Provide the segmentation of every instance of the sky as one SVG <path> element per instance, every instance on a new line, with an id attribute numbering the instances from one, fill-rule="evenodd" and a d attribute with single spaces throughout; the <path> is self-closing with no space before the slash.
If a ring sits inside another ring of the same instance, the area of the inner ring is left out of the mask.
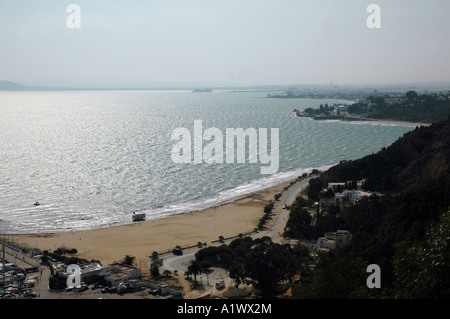
<path id="1" fill-rule="evenodd" d="M 447 34 L 450 29 L 450 0 L 240 0 L 87 0 L 30 1 L 18 0 L 0 0 L 0 80 L 7 80 L 26 85 L 104 87 L 212 86 L 292 85 L 333 83 L 337 85 L 356 84 L 450 81 L 450 41 Z M 366 12 L 369 4 L 377 4 L 380 9 L 380 28 L 368 28 L 367 19 L 374 12 Z M 80 28 L 68 28 L 67 21 L 72 13 L 66 10 L 71 3 L 80 7 Z"/>

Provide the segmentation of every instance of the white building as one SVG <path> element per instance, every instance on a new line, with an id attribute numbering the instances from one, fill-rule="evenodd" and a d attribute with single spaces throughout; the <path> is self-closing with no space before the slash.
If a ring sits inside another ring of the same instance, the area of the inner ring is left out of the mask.
<path id="1" fill-rule="evenodd" d="M 137 279 L 141 277 L 141 270 L 132 266 L 116 263 L 117 264 L 112 264 L 108 267 L 107 271 L 102 273 L 106 281 L 112 286 L 117 286 L 121 283 L 133 279 Z"/>
<path id="2" fill-rule="evenodd" d="M 80 282 L 89 282 L 89 279 L 95 276 L 100 276 L 104 277 L 107 282 L 112 286 L 116 286 L 123 282 L 133 279 L 137 279 L 141 277 L 141 270 L 131 266 L 117 263 L 106 266 L 102 266 L 101 263 L 90 263 L 88 264 L 84 264 L 78 265 L 80 270 Z M 64 271 L 59 271 L 58 275 L 66 278 L 72 274 L 67 273 L 67 269 Z"/>
<path id="3" fill-rule="evenodd" d="M 90 279 L 89 278 L 93 277 L 97 275 L 101 275 L 101 272 L 108 268 L 104 266 L 103 267 L 101 263 L 95 262 L 93 263 L 77 265 L 79 266 L 80 274 L 80 282 L 86 282 Z M 57 271 L 58 275 L 63 277 L 66 278 L 73 273 L 67 273 L 67 269 L 66 267 L 65 271 Z"/>
<path id="4" fill-rule="evenodd" d="M 345 189 L 346 185 L 346 183 L 344 182 L 338 182 L 334 183 L 328 183 L 328 187 L 326 188 L 331 189 L 334 191 L 332 192 L 336 192 L 336 189 Z"/>
<path id="5" fill-rule="evenodd" d="M 334 240 L 332 239 L 328 239 L 325 237 L 319 237 L 314 247 L 315 250 L 318 251 L 323 252 L 327 252 L 331 250 L 336 248 L 336 245 Z"/>
<path id="6" fill-rule="evenodd" d="M 372 194 L 373 193 L 359 190 L 345 190 L 341 193 L 336 193 L 335 196 L 335 201 L 341 203 L 345 202 L 346 201 L 350 202 L 354 205 L 357 201 L 361 200 L 362 197 L 371 196 Z"/>
<path id="7" fill-rule="evenodd" d="M 338 230 L 335 232 L 328 232 L 322 237 L 318 238 L 318 239 L 314 246 L 314 250 L 321 252 L 328 252 L 331 250 L 342 247 L 346 245 L 350 242 L 351 236 L 350 232 L 346 230 Z"/>
<path id="8" fill-rule="evenodd" d="M 357 188 L 358 190 L 362 190 L 363 189 L 366 182 L 366 179 L 363 178 L 362 180 L 358 181 L 357 182 Z"/>

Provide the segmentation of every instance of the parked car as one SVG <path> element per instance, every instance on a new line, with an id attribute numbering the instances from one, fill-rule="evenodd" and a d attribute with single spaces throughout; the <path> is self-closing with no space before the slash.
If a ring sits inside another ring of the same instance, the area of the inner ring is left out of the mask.
<path id="1" fill-rule="evenodd" d="M 177 247 L 173 249 L 173 254 L 178 255 L 183 255 L 182 249 L 179 247 Z"/>

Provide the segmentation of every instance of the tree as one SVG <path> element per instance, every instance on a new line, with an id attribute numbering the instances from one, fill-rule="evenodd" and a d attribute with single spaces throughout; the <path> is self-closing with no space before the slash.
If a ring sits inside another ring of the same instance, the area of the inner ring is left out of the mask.
<path id="1" fill-rule="evenodd" d="M 410 246 L 403 242 L 397 245 L 398 250 L 394 260 L 394 273 L 397 278 L 396 287 L 397 296 L 401 298 L 448 298 L 450 283 L 450 275 L 449 271 L 450 259 L 450 209 L 442 214 L 438 222 L 431 226 L 427 231 L 425 240 L 422 242 L 417 242 Z"/>
<path id="2" fill-rule="evenodd" d="M 245 265 L 242 263 L 238 262 L 234 262 L 231 266 L 229 270 L 229 276 L 234 282 L 236 288 L 238 288 L 241 283 L 245 282 L 246 275 L 245 270 Z"/>
<path id="3" fill-rule="evenodd" d="M 213 266 L 212 262 L 209 260 L 205 260 L 201 262 L 200 261 L 200 266 L 202 270 L 206 271 Z"/>
<path id="4" fill-rule="evenodd" d="M 312 178 L 311 180 L 310 178 L 308 189 L 307 188 L 307 193 L 308 197 L 314 200 L 319 200 L 319 196 L 320 192 L 323 188 L 324 185 L 323 184 L 322 180 L 319 178 Z"/>
<path id="5" fill-rule="evenodd" d="M 245 261 L 245 275 L 252 280 L 251 281 L 255 288 L 259 289 L 263 296 L 270 296 L 276 294 L 279 289 L 279 284 L 282 280 L 286 280 L 299 268 L 298 259 L 290 252 L 288 248 L 274 243 L 267 237 L 254 240 L 255 245 L 252 248 Z"/>
<path id="6" fill-rule="evenodd" d="M 165 270 L 163 273 L 167 279 L 171 274 L 171 271 L 169 270 Z"/>
<path id="7" fill-rule="evenodd" d="M 161 267 L 163 263 L 163 260 L 159 258 L 158 254 L 155 250 L 151 255 L 151 259 L 150 272 L 152 276 L 157 277 L 159 276 L 159 267 Z"/>
<path id="8" fill-rule="evenodd" d="M 415 100 L 418 96 L 418 94 L 414 91 L 407 91 L 405 95 L 408 101 L 410 101 L 410 102 Z"/>
<path id="9" fill-rule="evenodd" d="M 307 107 L 304 111 L 305 114 L 309 114 L 310 115 L 314 114 L 314 109 L 310 107 L 308 109 Z"/>
<path id="10" fill-rule="evenodd" d="M 286 225 L 285 231 L 287 236 L 292 238 L 305 239 L 312 239 L 311 234 L 312 232 L 310 226 L 312 219 L 308 211 L 304 208 L 294 205 L 290 212 L 288 221 Z"/>
<path id="11" fill-rule="evenodd" d="M 57 290 L 61 290 L 67 288 L 67 284 L 66 279 L 61 277 L 57 275 L 51 275 L 49 279 L 49 288 L 52 289 Z"/>
<path id="12" fill-rule="evenodd" d="M 130 255 L 125 255 L 121 262 L 126 265 L 128 265 L 133 266 L 134 264 L 135 257 Z"/>
<path id="13" fill-rule="evenodd" d="M 368 294 L 373 293 L 370 289 L 367 289 L 366 284 L 367 273 L 366 272 L 367 262 L 363 260 L 356 254 L 342 254 L 331 252 L 327 253 L 320 253 L 315 269 L 307 276 L 302 275 L 302 284 L 298 286 L 294 287 L 293 297 L 299 299 L 315 299 L 319 298 L 332 299 L 357 298 L 368 298 Z"/>
<path id="14" fill-rule="evenodd" d="M 195 285 L 197 284 L 196 277 L 200 274 L 202 270 L 199 262 L 195 259 L 192 259 L 187 269 L 191 275 L 192 274 L 194 277 L 194 281 Z"/>

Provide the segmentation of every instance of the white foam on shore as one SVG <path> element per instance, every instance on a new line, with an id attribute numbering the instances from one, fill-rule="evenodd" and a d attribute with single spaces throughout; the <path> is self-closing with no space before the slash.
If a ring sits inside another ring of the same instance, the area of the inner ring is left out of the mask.
<path id="1" fill-rule="evenodd" d="M 321 120 L 322 122 L 331 123 L 342 123 L 354 125 L 363 125 L 384 126 L 388 126 L 395 127 L 399 126 L 406 127 L 414 127 L 414 128 L 418 126 L 427 125 L 426 123 L 401 122 L 392 121 L 392 122 L 385 121 L 379 120 L 351 120 L 331 119 L 327 119 L 325 120 Z"/>
<path id="2" fill-rule="evenodd" d="M 201 210 L 228 203 L 244 197 L 254 192 L 269 188 L 274 186 L 296 178 L 306 173 L 309 174 L 315 169 L 319 171 L 323 171 L 333 166 L 335 164 L 311 168 L 304 168 L 291 171 L 278 173 L 268 177 L 249 182 L 246 184 L 220 191 L 213 197 L 196 201 L 167 206 L 160 209 L 148 211 L 147 213 L 148 219 L 157 219 L 179 214 L 188 213 Z"/>
<path id="3" fill-rule="evenodd" d="M 309 174 L 315 169 L 323 172 L 335 164 L 311 168 L 304 168 L 286 172 L 282 172 L 263 178 L 255 180 L 239 186 L 226 189 L 217 192 L 213 197 L 201 199 L 195 201 L 179 203 L 151 209 L 138 212 L 146 214 L 146 220 L 155 220 L 172 216 L 194 212 L 229 203 L 244 197 L 254 192 L 269 188 L 299 177 L 306 173 Z M 47 219 L 34 222 L 30 221 L 22 226 L 14 224 L 15 234 L 47 233 L 52 232 L 62 232 L 90 230 L 130 224 L 132 223 L 131 216 L 125 215 L 118 216 L 114 214 L 110 216 L 102 216 L 102 219 L 97 219 L 94 213 L 81 221 L 69 225 L 64 221 L 56 222 L 53 215 L 51 224 Z"/>

